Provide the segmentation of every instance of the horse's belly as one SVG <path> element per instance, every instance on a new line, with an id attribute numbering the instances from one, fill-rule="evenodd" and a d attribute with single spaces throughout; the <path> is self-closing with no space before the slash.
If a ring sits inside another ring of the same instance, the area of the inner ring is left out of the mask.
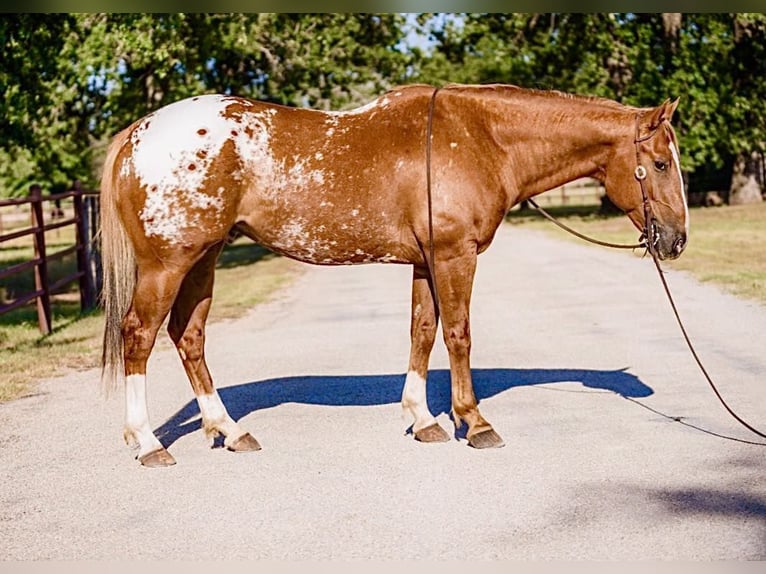
<path id="1" fill-rule="evenodd" d="M 320 209 L 309 212 L 263 212 L 246 217 L 243 231 L 260 244 L 276 252 L 304 262 L 325 265 L 336 265 L 370 263 L 405 263 L 411 261 L 406 247 L 400 243 L 391 223 L 380 219 L 372 220 L 355 211 L 347 221 L 335 214 L 323 213 Z"/>
<path id="2" fill-rule="evenodd" d="M 321 224 L 316 228 L 298 219 L 293 219 L 271 233 L 266 233 L 264 238 L 260 242 L 274 251 L 305 262 L 324 265 L 344 265 L 382 262 L 380 263 L 407 262 L 400 250 L 389 242 L 374 241 L 364 233 L 354 234 L 352 228 L 344 229 L 342 233 L 333 233 L 328 231 L 327 225 Z"/>

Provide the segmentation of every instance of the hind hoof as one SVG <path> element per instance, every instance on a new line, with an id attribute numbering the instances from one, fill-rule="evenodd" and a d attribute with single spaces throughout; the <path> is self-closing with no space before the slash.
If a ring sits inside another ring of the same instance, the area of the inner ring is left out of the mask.
<path id="1" fill-rule="evenodd" d="M 138 460 L 142 466 L 149 468 L 156 468 L 167 467 L 175 465 L 176 463 L 175 459 L 169 453 L 166 449 L 162 448 L 150 452 L 142 456 L 138 457 Z"/>
<path id="2" fill-rule="evenodd" d="M 479 449 L 494 448 L 500 448 L 506 445 L 505 444 L 501 437 L 492 429 L 488 429 L 488 430 L 480 432 L 468 438 L 468 443 L 471 447 Z"/>
<path id="3" fill-rule="evenodd" d="M 450 439 L 449 435 L 442 428 L 437 422 L 432 424 L 414 433 L 415 440 L 426 443 L 448 442 Z"/>
<path id="4" fill-rule="evenodd" d="M 254 437 L 248 433 L 246 433 L 229 445 L 227 445 L 227 449 L 234 452 L 249 452 L 261 450 L 262 447 Z"/>

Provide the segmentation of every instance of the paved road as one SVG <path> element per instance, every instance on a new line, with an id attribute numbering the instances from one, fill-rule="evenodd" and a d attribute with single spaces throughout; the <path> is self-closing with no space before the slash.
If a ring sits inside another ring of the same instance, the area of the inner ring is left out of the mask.
<path id="1" fill-rule="evenodd" d="M 473 306 L 475 384 L 483 412 L 507 442 L 504 449 L 477 452 L 461 440 L 423 446 L 406 436 L 398 402 L 408 355 L 409 268 L 379 265 L 348 268 L 311 268 L 279 300 L 256 308 L 249 316 L 210 327 L 208 358 L 226 404 L 265 447 L 258 453 L 236 454 L 206 445 L 188 384 L 172 349 L 155 353 L 150 362 L 150 416 L 178 464 L 170 469 L 141 469 L 121 442 L 122 398 L 99 396 L 96 371 L 81 372 L 44 382 L 36 395 L 0 407 L 0 557 L 7 559 L 646 559 L 766 559 L 765 449 L 716 436 L 757 439 L 731 419 L 716 401 L 683 344 L 650 261 L 596 247 L 559 241 L 519 228 L 502 227 L 491 249 L 480 257 Z M 764 388 L 766 311 L 672 272 L 668 277 L 705 363 L 733 407 L 755 426 L 766 427 L 766 392 Z M 433 354 L 429 399 L 439 421 L 449 430 L 447 358 L 440 339 Z M 683 417 L 688 427 L 667 417 Z"/>

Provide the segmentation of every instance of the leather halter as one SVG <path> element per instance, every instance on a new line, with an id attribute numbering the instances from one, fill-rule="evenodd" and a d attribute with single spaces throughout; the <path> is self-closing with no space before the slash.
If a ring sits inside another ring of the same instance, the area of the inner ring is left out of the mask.
<path id="1" fill-rule="evenodd" d="M 634 176 L 638 182 L 640 187 L 644 217 L 644 224 L 638 244 L 627 244 L 607 242 L 590 237 L 575 230 L 561 222 L 547 212 L 532 197 L 526 200 L 548 220 L 568 232 L 584 240 L 595 244 L 612 248 L 627 249 L 645 248 L 653 257 L 657 258 L 657 244 L 659 240 L 656 225 L 656 220 L 651 209 L 650 198 L 643 181 L 647 178 L 647 169 L 641 164 L 639 144 L 652 138 L 659 131 L 659 126 L 645 136 L 640 137 L 640 124 L 641 114 L 636 114 L 636 127 L 634 141 L 636 148 L 636 167 L 634 171 Z"/>
<path id="2" fill-rule="evenodd" d="M 653 257 L 657 257 L 657 245 L 660 238 L 657 232 L 656 221 L 651 208 L 649 196 L 646 190 L 644 182 L 647 176 L 647 169 L 642 165 L 640 155 L 640 143 L 647 141 L 654 137 L 659 130 L 660 126 L 655 127 L 650 133 L 642 137 L 640 134 L 640 124 L 641 114 L 636 114 L 635 135 L 634 141 L 636 149 L 636 167 L 634 171 L 634 176 L 639 183 L 642 199 L 644 218 L 644 227 L 640 240 Z"/>

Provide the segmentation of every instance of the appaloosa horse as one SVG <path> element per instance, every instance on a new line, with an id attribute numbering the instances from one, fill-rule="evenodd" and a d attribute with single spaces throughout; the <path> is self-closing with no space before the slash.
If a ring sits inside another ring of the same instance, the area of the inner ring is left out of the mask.
<path id="1" fill-rule="evenodd" d="M 146 367 L 158 330 L 169 312 L 168 328 L 198 401 L 205 432 L 225 436 L 224 445 L 234 451 L 259 450 L 259 443 L 230 417 L 213 384 L 204 356 L 205 323 L 211 303 L 215 263 L 229 236 L 241 233 L 274 251 L 304 262 L 323 265 L 378 263 L 408 264 L 413 267 L 410 359 L 401 406 L 413 417 L 414 438 L 424 442 L 449 440 L 427 407 L 425 376 L 440 317 L 450 362 L 454 424 L 467 423 L 468 444 L 478 448 L 503 446 L 503 441 L 479 412 L 471 381 L 469 308 L 477 256 L 485 250 L 512 205 L 585 175 L 602 181 L 611 201 L 624 211 L 639 230 L 652 234 L 651 248 L 662 258 L 678 257 L 686 244 L 688 217 L 676 138 L 670 122 L 678 101 L 653 108 L 634 108 L 608 100 L 501 85 L 449 85 L 438 91 L 422 84 L 396 88 L 363 107 L 341 113 L 285 107 L 226 95 L 204 95 L 175 102 L 145 116 L 117 135 L 109 148 L 101 186 L 101 218 L 106 322 L 103 353 L 103 380 L 113 386 L 124 374 L 126 399 L 125 437 L 145 466 L 166 466 L 176 462 L 151 431 L 146 402 Z"/>

